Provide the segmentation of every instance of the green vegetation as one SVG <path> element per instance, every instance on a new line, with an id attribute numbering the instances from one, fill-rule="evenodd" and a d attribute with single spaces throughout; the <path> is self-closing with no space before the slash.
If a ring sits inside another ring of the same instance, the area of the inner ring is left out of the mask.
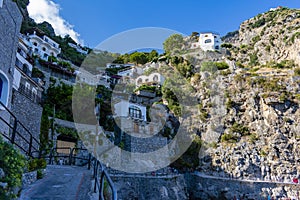
<path id="1" fill-rule="evenodd" d="M 280 62 L 279 63 L 274 61 L 271 61 L 261 67 L 265 67 L 277 69 L 281 69 L 292 68 L 296 66 L 296 65 L 293 60 L 284 60 Z"/>
<path id="2" fill-rule="evenodd" d="M 212 73 L 215 73 L 218 69 L 214 62 L 208 61 L 210 62 L 203 62 L 201 65 L 200 71 L 204 72 L 204 71 Z"/>
<path id="3" fill-rule="evenodd" d="M 45 77 L 44 73 L 37 68 L 35 66 L 32 70 L 32 76 L 33 78 L 37 78 L 44 79 Z"/>
<path id="4" fill-rule="evenodd" d="M 250 59 L 249 65 L 251 66 L 255 66 L 259 64 L 258 59 L 257 53 L 256 52 L 252 54 L 251 53 L 249 57 Z"/>
<path id="5" fill-rule="evenodd" d="M 233 133 L 239 133 L 243 136 L 249 135 L 250 133 L 248 127 L 242 125 L 235 122 L 230 128 L 230 132 Z"/>
<path id="6" fill-rule="evenodd" d="M 163 44 L 164 49 L 166 53 L 169 53 L 176 50 L 180 50 L 184 43 L 183 36 L 179 34 L 175 34 L 173 35 L 172 35 L 168 38 L 166 40 Z"/>
<path id="7" fill-rule="evenodd" d="M 252 40 L 253 45 L 257 43 L 257 42 L 261 40 L 260 36 L 256 35 L 258 36 L 253 37 Z"/>
<path id="8" fill-rule="evenodd" d="M 34 158 L 36 159 L 31 159 L 28 164 L 28 170 L 29 172 L 34 171 L 40 169 L 45 169 L 47 165 L 47 163 L 45 159 L 41 158 L 40 159 Z"/>
<path id="9" fill-rule="evenodd" d="M 300 68 L 295 68 L 294 70 L 294 74 L 297 76 L 300 76 Z"/>
<path id="10" fill-rule="evenodd" d="M 165 99 L 168 103 L 168 105 L 169 109 L 173 111 L 173 112 L 176 116 L 180 116 L 181 114 L 181 107 L 177 98 L 173 91 L 167 87 L 166 86 L 166 82 L 165 82 L 162 88 L 163 99 Z"/>
<path id="11" fill-rule="evenodd" d="M 231 47 L 232 49 L 233 45 L 229 43 L 223 43 L 221 46 L 221 47 L 230 49 Z"/>
<path id="12" fill-rule="evenodd" d="M 13 192 L 15 188 L 21 186 L 22 176 L 24 169 L 26 165 L 26 161 L 25 157 L 10 144 L 7 144 L 9 143 L 3 141 L 2 137 L 0 137 L 0 166 L 3 170 L 5 174 L 5 176 L 4 177 L 0 179 L 0 182 L 4 182 L 8 184 L 6 188 L 4 188 L 0 187 L 0 199 L 3 199 L 8 200 L 16 198 L 16 196 Z"/>
<path id="13" fill-rule="evenodd" d="M 294 44 L 294 43 L 296 39 L 300 39 L 300 32 L 295 32 L 297 33 L 294 33 L 291 37 L 288 42 L 288 44 Z"/>
<path id="14" fill-rule="evenodd" d="M 68 136 L 74 139 L 78 139 L 79 138 L 77 130 L 73 128 L 71 128 L 60 126 L 56 126 L 56 132 L 60 134 L 60 135 L 67 136 Z"/>
<path id="15" fill-rule="evenodd" d="M 221 142 L 236 143 L 238 141 L 238 137 L 235 135 L 231 133 L 227 134 L 223 134 L 221 137 Z"/>
<path id="16" fill-rule="evenodd" d="M 199 153 L 201 146 L 202 148 L 203 143 L 199 136 L 195 134 L 193 136 L 192 134 L 193 140 L 193 142 L 185 153 L 173 163 L 170 166 L 180 170 L 197 169 L 195 168 L 199 166 Z"/>
<path id="17" fill-rule="evenodd" d="M 230 68 L 229 67 L 229 65 L 225 62 L 217 62 L 213 63 L 215 64 L 218 70 L 222 70 Z"/>

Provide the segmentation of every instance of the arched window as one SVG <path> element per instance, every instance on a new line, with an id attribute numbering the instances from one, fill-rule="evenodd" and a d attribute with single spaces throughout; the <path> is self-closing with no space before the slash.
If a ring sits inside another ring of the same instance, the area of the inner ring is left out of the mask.
<path id="1" fill-rule="evenodd" d="M 211 43 L 213 41 L 211 39 L 207 39 L 206 41 L 205 39 L 205 43 Z"/>
<path id="2" fill-rule="evenodd" d="M 37 42 L 34 42 L 33 45 L 36 46 L 37 46 Z"/>
<path id="3" fill-rule="evenodd" d="M 46 51 L 46 48 L 44 47 L 41 49 L 44 51 Z"/>
<path id="4" fill-rule="evenodd" d="M 137 82 L 139 84 L 141 84 L 143 82 L 141 78 L 139 78 Z"/>
<path id="5" fill-rule="evenodd" d="M 158 82 L 158 76 L 156 75 L 154 75 L 153 80 L 154 82 Z"/>
<path id="6" fill-rule="evenodd" d="M 130 117 L 140 119 L 142 119 L 142 113 L 141 109 L 135 106 L 130 106 L 129 109 L 129 113 Z"/>
<path id="7" fill-rule="evenodd" d="M 0 70 L 0 101 L 6 106 L 8 105 L 9 89 L 9 81 L 6 75 Z M 1 110 L 1 105 L 0 108 Z"/>

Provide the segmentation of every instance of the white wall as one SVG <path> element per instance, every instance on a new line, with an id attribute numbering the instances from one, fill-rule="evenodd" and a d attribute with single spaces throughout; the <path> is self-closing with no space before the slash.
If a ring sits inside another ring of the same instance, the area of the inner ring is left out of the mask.
<path id="1" fill-rule="evenodd" d="M 147 121 L 147 117 L 146 114 L 147 108 L 145 106 L 132 103 L 128 102 L 130 101 L 125 101 L 123 100 L 115 104 L 114 105 L 114 115 L 117 115 L 119 117 L 128 117 L 129 115 L 129 107 L 133 106 L 137 107 L 141 110 L 144 122 L 145 121 Z"/>
<path id="2" fill-rule="evenodd" d="M 0 8 L 2 8 L 3 4 L 3 0 L 0 0 Z"/>

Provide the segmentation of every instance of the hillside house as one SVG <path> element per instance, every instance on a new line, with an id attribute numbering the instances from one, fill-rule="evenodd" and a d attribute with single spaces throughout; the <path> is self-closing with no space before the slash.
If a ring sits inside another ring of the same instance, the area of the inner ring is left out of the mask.
<path id="1" fill-rule="evenodd" d="M 28 36 L 27 41 L 29 41 L 29 44 L 32 49 L 34 55 L 37 55 L 42 59 L 47 61 L 49 56 L 53 56 L 56 57 L 61 53 L 61 49 L 59 48 L 59 44 L 58 44 L 47 36 L 45 35 L 41 36 L 41 37 L 37 35 L 36 31 L 34 31 L 33 34 L 29 35 L 28 33 L 27 38 Z"/>
<path id="2" fill-rule="evenodd" d="M 165 79 L 161 74 L 157 73 L 153 73 L 148 76 L 143 75 L 136 78 L 135 85 L 136 83 L 136 87 L 138 87 L 142 85 L 163 85 L 163 84 L 165 80 Z"/>
<path id="3" fill-rule="evenodd" d="M 220 35 L 216 33 L 210 32 L 203 32 L 205 33 L 200 33 L 198 42 L 192 43 L 192 44 L 191 48 L 193 49 L 200 48 L 204 51 L 211 51 L 220 50 L 221 48 L 222 41 Z"/>

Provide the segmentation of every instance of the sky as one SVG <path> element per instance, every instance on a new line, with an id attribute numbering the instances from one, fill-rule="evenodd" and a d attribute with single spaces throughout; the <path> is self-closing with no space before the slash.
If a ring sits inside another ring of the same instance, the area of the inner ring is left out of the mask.
<path id="1" fill-rule="evenodd" d="M 300 8 L 300 0 L 205 0 L 187 0 L 183 1 L 175 0 L 95 0 L 86 0 L 82 1 L 76 0 L 31 0 L 28 8 L 30 16 L 38 22 L 47 21 L 52 24 L 57 34 L 62 35 L 68 34 L 78 42 L 88 47 L 93 48 L 107 42 L 107 39 L 114 37 L 132 29 L 140 29 L 146 27 L 158 27 L 169 31 L 170 34 L 177 32 L 188 35 L 192 32 L 211 31 L 217 32 L 224 36 L 228 32 L 238 30 L 240 24 L 244 21 L 260 13 L 267 12 L 271 7 L 284 6 L 291 8 Z M 152 37 L 149 33 L 143 37 Z M 162 37 L 167 37 L 164 33 Z M 163 41 L 164 38 L 158 38 Z"/>

